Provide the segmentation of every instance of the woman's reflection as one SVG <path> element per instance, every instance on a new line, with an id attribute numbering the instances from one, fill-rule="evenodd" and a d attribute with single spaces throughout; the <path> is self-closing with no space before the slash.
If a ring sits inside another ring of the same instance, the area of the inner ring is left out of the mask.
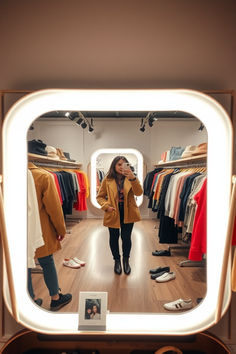
<path id="1" fill-rule="evenodd" d="M 131 235 L 134 223 L 140 220 L 141 218 L 140 212 L 135 201 L 135 195 L 140 196 L 143 192 L 141 185 L 138 179 L 131 170 L 129 162 L 125 156 L 116 156 L 111 163 L 107 176 L 103 180 L 97 196 L 97 200 L 104 212 L 104 217 L 103 224 L 108 227 L 110 236 L 109 241 L 110 249 L 115 262 L 114 267 L 114 272 L 120 275 L 122 271 L 120 259 L 119 242 L 119 236 L 121 236 L 122 243 L 123 263 L 124 274 L 129 275 L 131 271 L 129 260 L 132 242 L 131 241 Z"/>

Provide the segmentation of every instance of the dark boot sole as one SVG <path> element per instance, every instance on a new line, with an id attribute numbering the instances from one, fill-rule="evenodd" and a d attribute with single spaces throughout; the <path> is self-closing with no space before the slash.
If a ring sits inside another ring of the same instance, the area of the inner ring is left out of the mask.
<path id="1" fill-rule="evenodd" d="M 56 307 L 50 307 L 50 310 L 53 311 L 57 311 L 58 310 L 69 303 L 69 301 L 70 303 L 72 299 L 69 299 L 69 300 L 63 303 L 62 303 Z"/>

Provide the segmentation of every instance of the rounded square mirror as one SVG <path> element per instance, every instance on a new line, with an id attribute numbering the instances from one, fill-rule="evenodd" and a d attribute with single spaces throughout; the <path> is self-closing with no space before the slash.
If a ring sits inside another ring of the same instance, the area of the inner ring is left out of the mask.
<path id="1" fill-rule="evenodd" d="M 47 112 L 58 110 L 67 111 L 149 111 L 179 111 L 186 112 L 198 118 L 205 127 L 208 135 L 207 170 L 207 264 L 206 272 L 207 290 L 203 301 L 193 310 L 178 314 L 127 312 L 123 313 L 113 312 L 107 314 L 107 325 L 105 333 L 183 334 L 194 333 L 207 328 L 215 323 L 220 287 L 220 277 L 225 245 L 231 181 L 232 147 L 232 129 L 229 117 L 222 107 L 214 100 L 208 96 L 195 91 L 185 90 L 46 90 L 36 92 L 25 97 L 19 101 L 10 109 L 5 120 L 3 132 L 4 182 L 4 203 L 11 267 L 12 267 L 18 317 L 20 323 L 39 332 L 48 333 L 55 333 L 78 334 L 78 313 L 59 313 L 55 314 L 41 309 L 33 304 L 30 300 L 27 291 L 27 162 L 27 136 L 29 128 L 34 120 Z M 224 313 L 230 301 L 230 279 L 228 271 L 222 314 Z M 4 280 L 4 297 L 10 312 L 11 306 L 7 277 L 5 273 Z M 14 215 L 14 224 L 12 220 L 12 210 L 15 200 L 20 200 L 21 206 Z M 219 168 L 219 162 L 224 163 L 223 168 Z M 219 180 L 221 184 L 221 188 L 216 187 Z M 216 223 L 216 214 L 221 216 Z M 17 184 L 15 178 L 15 171 L 17 171 Z M 215 177 L 217 170 L 217 182 Z"/>

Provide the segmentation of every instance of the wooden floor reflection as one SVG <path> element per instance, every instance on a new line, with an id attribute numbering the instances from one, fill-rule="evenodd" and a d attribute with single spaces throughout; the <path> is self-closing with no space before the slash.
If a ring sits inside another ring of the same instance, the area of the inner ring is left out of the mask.
<path id="1" fill-rule="evenodd" d="M 135 224 L 132 236 L 132 248 L 130 262 L 132 270 L 129 276 L 124 274 L 116 275 L 113 270 L 113 260 L 109 249 L 108 230 L 102 224 L 102 219 L 87 219 L 77 223 L 71 223 L 67 225 L 70 232 L 62 242 L 62 249 L 54 255 L 55 262 L 58 273 L 59 283 L 63 293 L 71 292 L 73 296 L 72 302 L 61 309 L 60 312 L 78 312 L 79 291 L 103 291 L 108 292 L 108 311 L 113 312 L 140 312 L 167 313 L 162 304 L 181 298 L 184 299 L 191 298 L 195 307 L 197 298 L 203 298 L 206 292 L 206 269 L 195 267 L 180 267 L 177 263 L 188 258 L 188 250 L 181 249 L 172 251 L 171 257 L 162 257 L 152 256 L 152 251 L 159 249 L 167 249 L 168 245 L 158 244 L 158 230 L 154 227 L 158 227 L 157 220 L 143 220 Z M 166 283 L 158 283 L 150 279 L 149 270 L 160 266 L 170 266 L 170 270 L 176 272 L 176 278 Z M 42 274 L 32 274 L 35 295 L 43 299 L 43 308 L 49 309 L 50 301 L 47 289 L 44 283 Z M 73 269 L 63 266 L 62 262 L 65 257 L 76 257 L 86 261 L 86 265 L 78 269 Z"/>

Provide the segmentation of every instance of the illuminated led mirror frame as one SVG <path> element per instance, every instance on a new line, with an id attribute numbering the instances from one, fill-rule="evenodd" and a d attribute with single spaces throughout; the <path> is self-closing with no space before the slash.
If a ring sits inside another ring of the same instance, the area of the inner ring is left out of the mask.
<path id="1" fill-rule="evenodd" d="M 192 90 L 42 90 L 26 96 L 17 102 L 9 111 L 4 122 L 3 133 L 3 152 L 4 204 L 7 232 L 19 320 L 21 324 L 36 331 L 45 333 L 78 334 L 78 313 L 54 313 L 38 308 L 29 298 L 27 288 L 27 178 L 27 131 L 34 120 L 45 112 L 59 110 L 100 111 L 169 111 L 173 110 L 189 112 L 201 120 L 208 132 L 208 153 L 207 172 L 208 179 L 207 196 L 208 200 L 207 211 L 207 293 L 203 301 L 194 309 L 185 313 L 173 314 L 146 314 L 108 313 L 107 318 L 107 329 L 105 333 L 112 334 L 118 333 L 133 334 L 168 334 L 177 335 L 195 333 L 208 328 L 215 323 L 221 273 L 225 244 L 231 185 L 232 165 L 232 132 L 231 121 L 222 106 L 209 96 Z M 230 281 L 230 267 L 228 267 L 224 300 L 222 314 L 226 311 L 230 301 L 231 292 Z M 6 271 L 4 266 L 4 296 L 7 307 L 11 312 L 11 306 Z"/>
<path id="2" fill-rule="evenodd" d="M 101 207 L 97 202 L 96 197 L 97 193 L 96 186 L 96 182 L 93 182 L 97 180 L 96 176 L 97 166 L 97 158 L 102 154 L 115 154 L 119 155 L 134 154 L 137 159 L 137 176 L 142 186 L 143 182 L 143 156 L 138 150 L 130 148 L 117 148 L 111 149 L 113 148 L 107 149 L 109 148 L 106 149 L 101 149 L 97 150 L 92 154 L 91 159 L 91 178 L 90 182 L 91 188 L 90 187 L 91 197 L 91 201 L 93 205 L 97 208 L 101 209 Z M 143 200 L 143 196 L 139 196 L 138 198 L 137 196 L 137 205 L 139 206 L 141 205 Z"/>

